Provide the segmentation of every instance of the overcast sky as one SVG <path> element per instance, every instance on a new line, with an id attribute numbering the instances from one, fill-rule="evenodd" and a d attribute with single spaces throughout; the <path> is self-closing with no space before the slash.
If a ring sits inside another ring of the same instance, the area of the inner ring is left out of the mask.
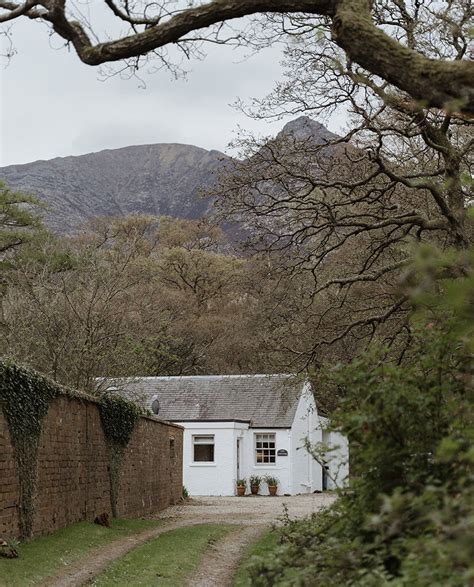
<path id="1" fill-rule="evenodd" d="M 136 79 L 124 80 L 116 77 L 102 82 L 96 68 L 83 65 L 72 50 L 58 49 L 61 43 L 50 41 L 46 26 L 26 20 L 15 24 L 13 37 L 17 53 L 8 66 L 0 70 L 1 92 L 1 133 L 0 166 L 69 155 L 75 155 L 136 144 L 167 142 L 189 143 L 210 149 L 225 150 L 239 125 L 266 135 L 278 132 L 284 122 L 269 123 L 251 120 L 230 105 L 238 98 L 263 97 L 281 75 L 279 48 L 270 49 L 242 63 L 243 54 L 224 47 L 211 47 L 208 57 L 203 62 L 193 61 L 189 67 L 193 68 L 186 81 L 170 79 L 170 74 L 162 71 L 151 75 L 143 74 L 147 87 L 141 90 Z"/>

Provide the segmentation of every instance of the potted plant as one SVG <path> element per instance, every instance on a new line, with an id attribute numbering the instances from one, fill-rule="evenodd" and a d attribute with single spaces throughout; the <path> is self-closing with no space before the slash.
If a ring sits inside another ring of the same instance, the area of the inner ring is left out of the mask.
<path id="1" fill-rule="evenodd" d="M 259 489 L 262 479 L 260 476 L 256 475 L 252 475 L 251 477 L 250 475 L 250 486 L 252 495 L 256 495 L 259 493 Z"/>
<path id="2" fill-rule="evenodd" d="M 264 479 L 267 484 L 270 496 L 275 496 L 277 492 L 279 481 L 276 477 L 270 475 L 266 475 Z"/>
<path id="3" fill-rule="evenodd" d="M 237 495 L 240 496 L 245 496 L 246 486 L 247 483 L 245 478 L 241 478 L 243 479 L 238 479 L 236 483 L 237 489 Z"/>

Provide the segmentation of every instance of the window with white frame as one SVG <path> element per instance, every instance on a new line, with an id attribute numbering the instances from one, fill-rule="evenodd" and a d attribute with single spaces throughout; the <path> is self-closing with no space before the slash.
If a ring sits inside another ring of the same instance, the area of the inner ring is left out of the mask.
<path id="1" fill-rule="evenodd" d="M 256 464 L 275 464 L 276 460 L 275 433 L 255 433 L 255 446 Z"/>
<path id="2" fill-rule="evenodd" d="M 193 458 L 194 462 L 214 462 L 214 435 L 193 435 Z"/>

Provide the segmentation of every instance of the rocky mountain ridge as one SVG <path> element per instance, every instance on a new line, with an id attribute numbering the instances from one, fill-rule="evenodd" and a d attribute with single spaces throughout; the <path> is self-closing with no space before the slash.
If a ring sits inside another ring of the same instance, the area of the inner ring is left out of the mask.
<path id="1" fill-rule="evenodd" d="M 55 231 L 64 233 L 73 231 L 90 218 L 98 216 L 118 216 L 133 213 L 140 213 L 194 219 L 205 215 L 213 203 L 198 196 L 200 192 L 212 187 L 219 172 L 230 158 L 216 150 L 208 150 L 190 145 L 165 143 L 133 146 L 81 155 L 65 157 L 0 168 L 0 178 L 13 188 L 35 196 L 48 206 L 44 216 L 46 224 Z M 291 133 L 298 138 L 311 138 L 323 142 L 335 137 L 321 124 L 306 117 L 300 117 L 284 126 L 280 134 Z"/>

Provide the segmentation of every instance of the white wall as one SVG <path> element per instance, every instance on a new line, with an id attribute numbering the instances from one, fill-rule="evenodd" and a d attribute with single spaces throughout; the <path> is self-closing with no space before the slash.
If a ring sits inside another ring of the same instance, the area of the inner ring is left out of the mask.
<path id="1" fill-rule="evenodd" d="M 317 490 L 322 490 L 322 468 L 304 448 L 305 438 L 309 438 L 312 444 L 324 442 L 332 449 L 328 454 L 328 463 L 330 475 L 335 481 L 328 480 L 328 489 L 347 484 L 349 470 L 348 465 L 348 444 L 346 438 L 335 432 L 327 432 L 328 420 L 318 415 L 312 392 L 309 385 L 305 384 L 296 412 L 293 424 L 291 429 L 268 429 L 249 428 L 248 423 L 238 422 L 175 422 L 184 427 L 183 466 L 183 482 L 190 495 L 234 495 L 236 491 L 237 469 L 237 439 L 240 438 L 240 478 L 245 477 L 248 482 L 250 475 L 272 475 L 279 479 L 278 495 L 287 494 L 312 493 Z M 261 465 L 256 464 L 255 445 L 255 433 L 274 433 L 276 437 L 276 451 L 283 449 L 288 450 L 288 456 L 276 456 L 276 463 Z M 214 435 L 214 463 L 194 463 L 192 438 L 194 434 Z M 262 483 L 260 491 L 262 495 L 269 494 L 266 485 Z"/>
<path id="2" fill-rule="evenodd" d="M 277 477 L 280 482 L 277 494 L 291 493 L 291 440 L 290 429 L 249 429 L 248 424 L 236 422 L 175 422 L 185 428 L 183 442 L 183 482 L 190 495 L 234 495 L 236 491 L 237 469 L 237 439 L 240 438 L 240 478 L 245 477 L 248 481 L 251 475 L 258 475 L 262 477 L 268 474 Z M 283 449 L 288 450 L 288 456 L 277 456 L 275 464 L 258 465 L 255 461 L 255 433 L 275 433 L 276 439 L 276 450 Z M 193 435 L 214 435 L 214 463 L 193 463 Z M 266 484 L 262 483 L 260 493 L 263 495 L 268 494 Z"/>
<path id="3" fill-rule="evenodd" d="M 309 385 L 305 383 L 297 408 L 291 432 L 292 436 L 292 489 L 291 493 L 295 494 L 302 493 L 311 493 L 322 488 L 322 469 L 305 448 L 305 439 L 309 438 L 310 442 L 314 444 L 322 441 L 322 432 L 312 392 Z"/>
<path id="4" fill-rule="evenodd" d="M 337 432 L 332 431 L 330 432 L 325 432 L 323 440 L 329 447 L 328 458 L 329 473 L 328 484 L 328 489 L 335 489 L 344 487 L 348 484 L 349 476 L 349 452 L 348 441 L 346 437 Z"/>
<path id="5" fill-rule="evenodd" d="M 237 470 L 236 449 L 236 440 L 249 425 L 237 422 L 176 422 L 184 427 L 183 446 L 183 483 L 190 495 L 208 495 L 234 495 L 235 491 Z M 193 441 L 192 436 L 197 435 L 214 435 L 214 463 L 193 463 Z"/>
<path id="6" fill-rule="evenodd" d="M 347 438 L 337 432 L 326 430 L 329 425 L 328 419 L 318 415 L 314 399 L 310 386 L 306 384 L 299 401 L 292 429 L 292 453 L 293 457 L 292 478 L 292 493 L 304 493 L 323 489 L 323 474 L 321 465 L 308 453 L 304 447 L 305 438 L 309 438 L 311 444 L 322 443 L 326 444 L 329 449 L 326 456 L 329 472 L 327 488 L 334 489 L 346 486 L 349 479 L 349 448 Z"/>
<path id="7" fill-rule="evenodd" d="M 291 493 L 291 433 L 290 429 L 266 429 L 252 428 L 245 431 L 243 441 L 242 451 L 243 455 L 243 466 L 244 476 L 249 480 L 250 475 L 258 475 L 262 477 L 268 475 L 278 478 L 279 484 L 277 493 L 280 495 Z M 281 449 L 285 449 L 288 453 L 288 456 L 276 456 L 276 460 L 275 464 L 256 464 L 255 441 L 255 434 L 262 433 L 266 434 L 275 433 L 275 442 L 276 452 Z M 262 483 L 260 487 L 260 495 L 268 495 L 268 490 L 265 483 Z"/>

